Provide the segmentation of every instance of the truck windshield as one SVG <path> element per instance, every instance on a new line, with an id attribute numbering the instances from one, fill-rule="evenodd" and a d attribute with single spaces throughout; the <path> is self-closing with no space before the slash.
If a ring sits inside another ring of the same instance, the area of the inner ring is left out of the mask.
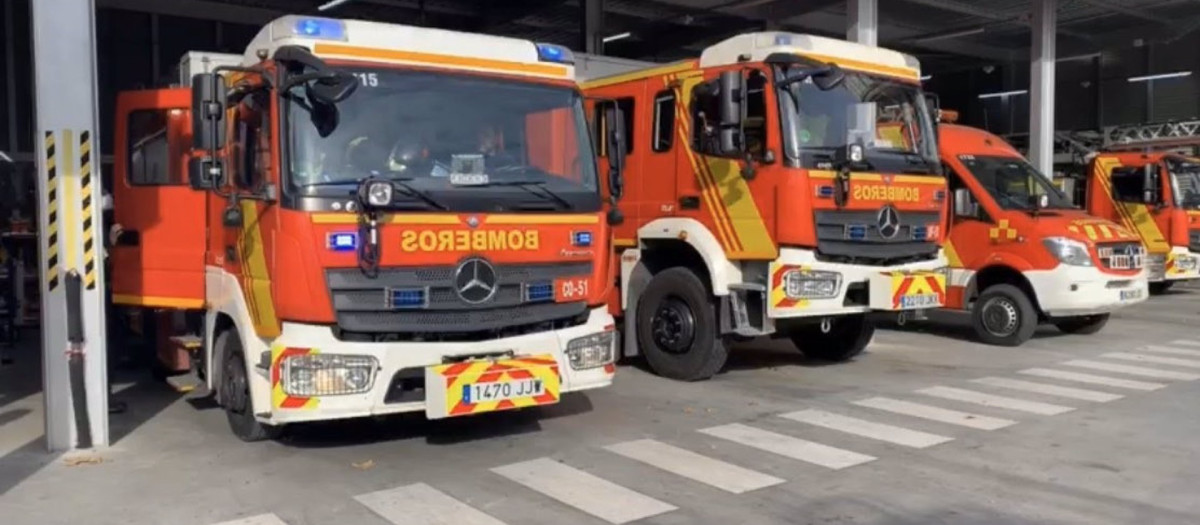
<path id="1" fill-rule="evenodd" d="M 780 98 L 785 124 L 785 148 L 789 157 L 800 161 L 804 167 L 814 168 L 828 163 L 836 151 L 856 142 L 864 146 L 866 159 L 874 171 L 936 174 L 937 158 L 936 143 L 930 118 L 921 90 L 916 85 L 845 69 L 845 80 L 837 86 L 823 91 L 811 79 L 790 83 Z M 783 78 L 787 78 L 790 69 L 808 66 L 794 66 L 782 69 Z"/>
<path id="2" fill-rule="evenodd" d="M 1168 164 L 1169 171 L 1171 176 L 1176 207 L 1189 209 L 1200 209 L 1200 161 L 1175 161 Z"/>
<path id="3" fill-rule="evenodd" d="M 960 155 L 959 159 L 966 167 L 970 173 L 1003 209 L 1032 210 L 1037 208 L 1037 202 L 1041 195 L 1047 195 L 1049 199 L 1048 209 L 1071 209 L 1075 208 L 1068 198 L 1054 186 L 1030 164 L 1022 158 L 972 155 Z"/>
<path id="4" fill-rule="evenodd" d="M 398 180 L 443 202 L 459 202 L 451 209 L 504 207 L 508 200 L 526 201 L 540 193 L 564 197 L 576 211 L 593 206 L 574 207 L 576 199 L 598 202 L 596 169 L 579 91 L 566 87 L 456 74 L 378 69 L 345 69 L 361 81 L 357 93 L 337 105 L 335 118 L 329 117 L 330 108 L 311 107 L 300 86 L 288 93 L 290 140 L 290 184 L 297 188 L 356 184 L 366 176 Z M 487 202 L 461 204 L 466 194 Z M 529 185 L 541 188 L 531 196 Z M 564 199 L 552 198 L 546 202 L 560 202 Z M 487 198 L 477 198 L 486 189 Z"/>

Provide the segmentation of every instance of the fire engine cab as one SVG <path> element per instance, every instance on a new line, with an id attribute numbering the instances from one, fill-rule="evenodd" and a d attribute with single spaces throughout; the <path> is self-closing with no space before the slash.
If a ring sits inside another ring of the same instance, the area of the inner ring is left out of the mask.
<path id="1" fill-rule="evenodd" d="M 200 320 L 185 327 L 202 340 L 181 366 L 192 365 L 226 411 L 233 433 L 247 441 L 271 436 L 287 423 L 419 411 L 436 418 L 551 404 L 565 393 L 610 386 L 614 372 L 614 321 L 606 306 L 615 279 L 595 157 L 569 49 L 522 40 L 371 22 L 286 16 L 264 27 L 241 57 L 190 55 L 182 73 L 192 86 L 121 93 L 117 109 L 115 215 L 123 231 L 114 248 L 113 300 L 119 305 L 190 312 Z M 613 132 L 610 166 L 620 167 L 621 137 Z M 163 357 L 179 366 L 178 352 L 166 349 Z"/>
<path id="2" fill-rule="evenodd" d="M 767 32 L 736 36 L 705 49 L 699 58 L 586 81 L 585 93 L 611 102 L 597 104 L 597 134 L 602 136 L 612 124 L 600 109 L 615 107 L 624 118 L 628 158 L 626 191 L 620 207 L 625 219 L 614 231 L 621 272 L 621 294 L 613 309 L 624 312 L 625 354 L 643 353 L 654 371 L 664 376 L 686 380 L 707 379 L 723 366 L 730 340 L 772 334 L 791 338 L 807 356 L 846 361 L 867 347 L 874 330 L 868 311 L 896 312 L 941 307 L 944 299 L 944 258 L 940 248 L 947 193 L 937 156 L 933 113 L 919 85 L 919 64 L 915 58 L 894 51 L 811 35 Z"/>

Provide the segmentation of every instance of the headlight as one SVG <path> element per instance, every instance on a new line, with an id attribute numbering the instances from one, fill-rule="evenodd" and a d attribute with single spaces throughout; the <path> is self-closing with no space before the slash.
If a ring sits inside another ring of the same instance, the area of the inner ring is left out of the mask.
<path id="1" fill-rule="evenodd" d="M 378 365 L 375 357 L 328 354 L 311 354 L 286 358 L 282 364 L 282 388 L 286 394 L 296 396 L 320 396 L 354 394 L 370 390 Z"/>
<path id="2" fill-rule="evenodd" d="M 582 370 L 594 368 L 609 364 L 614 361 L 614 332 L 607 331 L 573 339 L 568 342 L 566 352 L 571 368 L 575 370 Z"/>
<path id="3" fill-rule="evenodd" d="M 841 276 L 838 272 L 793 270 L 786 273 L 784 277 L 785 293 L 789 299 L 816 299 L 837 297 L 840 290 Z"/>
<path id="4" fill-rule="evenodd" d="M 1043 240 L 1043 243 L 1047 250 L 1057 258 L 1061 263 L 1076 266 L 1092 266 L 1093 263 L 1087 247 L 1084 243 L 1071 239 L 1063 237 L 1050 237 Z"/>
<path id="5" fill-rule="evenodd" d="M 1176 258 L 1176 266 L 1179 270 L 1186 271 L 1191 271 L 1196 270 L 1199 265 L 1200 267 L 1200 258 L 1192 256 L 1183 255 Z"/>
<path id="6" fill-rule="evenodd" d="M 385 206 L 391 203 L 393 190 L 392 184 L 385 182 L 373 182 L 368 188 L 368 202 L 373 206 Z"/>

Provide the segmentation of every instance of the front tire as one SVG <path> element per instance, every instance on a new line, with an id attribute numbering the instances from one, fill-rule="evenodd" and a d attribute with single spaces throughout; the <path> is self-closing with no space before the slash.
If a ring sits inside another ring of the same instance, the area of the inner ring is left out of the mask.
<path id="1" fill-rule="evenodd" d="M 864 351 L 872 339 L 875 331 L 875 324 L 864 314 L 834 317 L 826 332 L 822 324 L 802 326 L 791 333 L 790 337 L 794 345 L 806 356 L 812 359 L 834 362 L 841 362 L 849 360 Z"/>
<path id="2" fill-rule="evenodd" d="M 1161 281 L 1157 282 L 1153 282 L 1149 283 L 1149 290 L 1152 295 L 1160 295 L 1165 293 L 1170 290 L 1174 283 L 1173 281 Z"/>
<path id="3" fill-rule="evenodd" d="M 222 373 L 220 379 L 220 401 L 225 411 L 230 428 L 234 435 L 246 443 L 278 438 L 281 432 L 281 427 L 265 425 L 255 419 L 243 351 L 242 344 L 234 329 L 221 332 L 216 341 L 216 349 L 223 358 Z"/>
<path id="4" fill-rule="evenodd" d="M 1053 323 L 1062 331 L 1069 334 L 1090 335 L 1097 333 L 1106 325 L 1111 314 L 1101 314 L 1073 317 L 1057 320 Z"/>
<path id="5" fill-rule="evenodd" d="M 987 344 L 1001 346 L 1018 346 L 1029 340 L 1036 330 L 1038 323 L 1038 314 L 1029 297 L 1018 287 L 1007 284 L 998 284 L 985 289 L 972 307 L 972 325 L 980 340 Z"/>
<path id="6" fill-rule="evenodd" d="M 673 267 L 656 274 L 642 293 L 637 306 L 637 335 L 638 344 L 651 369 L 660 376 L 683 381 L 695 381 L 710 378 L 722 369 L 728 357 L 728 350 L 718 331 L 716 312 L 716 302 L 703 282 L 689 268 Z"/>

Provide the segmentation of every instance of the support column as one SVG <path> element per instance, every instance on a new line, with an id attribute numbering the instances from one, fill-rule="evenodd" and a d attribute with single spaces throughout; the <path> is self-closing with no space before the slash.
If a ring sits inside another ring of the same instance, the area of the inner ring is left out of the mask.
<path id="1" fill-rule="evenodd" d="M 96 66 L 94 0 L 37 0 L 32 3 L 32 36 L 34 57 L 37 133 L 35 141 L 38 172 L 41 260 L 43 372 L 47 447 L 55 451 L 92 447 L 101 448 L 108 446 L 108 403 L 103 298 L 104 288 L 98 140 L 96 136 Z"/>
<path id="2" fill-rule="evenodd" d="M 878 0 L 848 0 L 847 40 L 871 46 L 877 46 L 878 14 Z"/>
<path id="3" fill-rule="evenodd" d="M 585 53 L 598 55 L 603 54 L 603 41 L 604 35 L 602 34 L 604 7 L 604 0 L 581 0 L 582 12 L 580 31 L 582 41 L 580 47 Z"/>
<path id="4" fill-rule="evenodd" d="M 7 115 L 6 115 L 8 135 L 7 153 L 11 156 L 17 153 L 19 147 L 18 140 L 16 78 L 15 50 L 14 1 L 4 1 L 5 23 L 5 49 L 6 69 Z"/>
<path id="5" fill-rule="evenodd" d="M 1054 116 L 1055 107 L 1056 27 L 1056 8 L 1057 0 L 1035 0 L 1033 4 L 1032 31 L 1033 40 L 1031 62 L 1030 111 L 1030 145 L 1029 154 L 1030 162 L 1047 177 L 1053 177 L 1053 141 L 1055 129 Z"/>

